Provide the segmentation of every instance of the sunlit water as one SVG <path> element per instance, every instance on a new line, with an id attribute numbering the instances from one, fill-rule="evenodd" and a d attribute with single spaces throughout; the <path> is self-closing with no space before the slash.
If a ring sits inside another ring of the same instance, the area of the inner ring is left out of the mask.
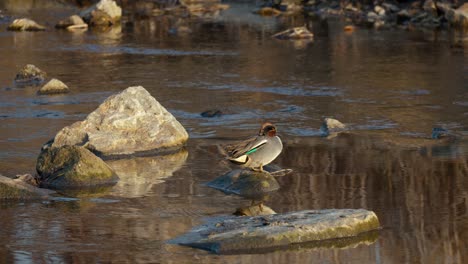
<path id="1" fill-rule="evenodd" d="M 467 40 L 451 32 L 419 32 L 358 30 L 350 35 L 342 31 L 342 24 L 301 18 L 262 18 L 250 13 L 254 5 L 231 3 L 231 9 L 214 19 L 186 20 L 193 33 L 179 36 L 167 33 L 177 19 L 168 18 L 136 20 L 106 32 L 89 31 L 82 33 L 56 31 L 15 33 L 6 31 L 7 21 L 2 21 L 0 28 L 0 173 L 9 176 L 34 172 L 36 158 L 42 144 L 54 136 L 62 127 L 83 119 L 110 95 L 133 85 L 142 85 L 184 125 L 190 134 L 187 150 L 169 157 L 144 157 L 128 161 L 108 161 L 116 167 L 133 167 L 134 176 L 122 179 L 115 187 L 96 194 L 71 194 L 50 201 L 27 203 L 1 203 L 0 262 L 37 263 L 90 262 L 207 263 L 466 263 L 468 256 L 468 157 L 468 47 Z M 251 204 L 248 199 L 227 195 L 202 185 L 229 170 L 216 151 L 216 144 L 253 135 L 264 119 L 276 123 L 286 147 L 274 164 L 295 170 L 293 174 L 278 179 L 282 189 L 270 195 L 267 205 L 277 212 L 330 208 L 365 208 L 376 212 L 383 227 L 376 240 L 340 248 L 308 248 L 276 251 L 270 253 L 221 256 L 198 250 L 169 244 L 165 242 L 187 231 L 209 217 L 232 214 L 236 208 Z M 17 70 L 30 62 L 70 86 L 71 94 L 56 96 L 37 96 L 37 88 L 15 88 L 13 80 Z M 30 16 L 51 28 L 57 20 L 72 13 L 73 9 L 56 6 L 47 10 L 15 10 L 6 1 L 0 9 L 10 8 L 15 16 Z M 316 37 L 313 43 L 281 41 L 270 38 L 271 34 L 286 28 L 305 24 L 312 28 Z M 331 139 L 319 138 L 320 121 L 325 116 L 332 116 L 348 124 L 351 132 Z M 435 142 L 428 139 L 433 127 L 444 127 L 460 136 L 460 140 L 453 142 Z M 202 118 L 199 113 L 210 109 L 220 109 L 224 115 L 214 118 Z"/>

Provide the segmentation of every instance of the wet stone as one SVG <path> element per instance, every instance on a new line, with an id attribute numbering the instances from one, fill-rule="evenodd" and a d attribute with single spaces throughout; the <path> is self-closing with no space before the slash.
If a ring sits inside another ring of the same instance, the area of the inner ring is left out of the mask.
<path id="1" fill-rule="evenodd" d="M 59 21 L 55 27 L 60 29 L 64 29 L 83 28 L 87 28 L 88 26 L 79 15 L 73 15 L 63 20 Z"/>
<path id="2" fill-rule="evenodd" d="M 43 71 L 34 65 L 30 64 L 28 64 L 22 68 L 17 74 L 14 81 L 17 86 L 21 86 L 38 85 L 42 83 L 45 79 L 47 74 Z"/>
<path id="3" fill-rule="evenodd" d="M 35 187 L 37 186 L 29 184 L 26 178 L 29 177 L 22 176 L 16 179 L 13 179 L 0 175 L 0 201 L 5 200 L 25 200 L 44 199 L 48 198 L 50 194 L 54 193 L 54 191 L 49 190 Z"/>
<path id="4" fill-rule="evenodd" d="M 67 93 L 70 91 L 69 90 L 68 86 L 64 84 L 64 83 L 57 79 L 51 79 L 51 80 L 44 85 L 44 86 L 39 89 L 38 94 L 42 95 L 59 94 L 63 93 Z"/>
<path id="5" fill-rule="evenodd" d="M 49 188 L 60 189 L 74 188 L 93 187 L 113 185 L 118 181 L 118 177 L 108 165 L 98 157 L 84 147 L 76 146 L 64 146 L 59 148 L 52 147 L 43 149 L 37 160 L 36 169 L 39 176 L 39 180 L 40 186 Z"/>
<path id="6" fill-rule="evenodd" d="M 237 254 L 255 252 L 265 252 L 292 247 L 300 243 L 308 243 L 315 242 L 319 247 L 321 243 L 328 244 L 331 239 L 356 237 L 370 231 L 380 229 L 379 220 L 374 212 L 362 209 L 328 209 L 324 210 L 310 210 L 271 215 L 248 217 L 249 216 L 239 217 L 233 216 L 211 219 L 206 224 L 195 227 L 189 232 L 168 242 L 206 250 L 221 254 Z M 341 240 L 335 240 L 336 244 Z"/>
<path id="7" fill-rule="evenodd" d="M 13 31 L 44 31 L 46 28 L 33 20 L 25 18 L 20 18 L 22 19 L 16 19 L 8 26 L 8 30 Z"/>
<path id="8" fill-rule="evenodd" d="M 234 194 L 250 198 L 260 198 L 266 195 L 271 192 L 279 189 L 279 184 L 275 178 L 267 171 L 259 172 L 248 169 L 237 169 L 229 172 L 205 184 L 208 186 L 222 191 L 228 194 Z"/>

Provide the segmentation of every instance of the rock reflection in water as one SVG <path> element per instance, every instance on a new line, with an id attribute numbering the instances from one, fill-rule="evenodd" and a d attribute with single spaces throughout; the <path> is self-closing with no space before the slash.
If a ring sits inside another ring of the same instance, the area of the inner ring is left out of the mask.
<path id="1" fill-rule="evenodd" d="M 116 186 L 113 189 L 113 194 L 124 197 L 139 197 L 144 196 L 149 193 L 154 185 L 164 182 L 164 179 L 172 176 L 174 172 L 180 169 L 184 164 L 188 156 L 188 151 L 184 149 L 174 154 L 146 157 L 136 157 L 127 159 L 111 160 L 105 162 L 116 172 L 120 179 Z"/>

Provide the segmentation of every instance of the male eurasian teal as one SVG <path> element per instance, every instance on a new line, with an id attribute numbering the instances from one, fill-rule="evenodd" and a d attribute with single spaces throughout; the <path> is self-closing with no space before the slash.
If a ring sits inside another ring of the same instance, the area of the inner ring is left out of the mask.
<path id="1" fill-rule="evenodd" d="M 280 138 L 276 134 L 276 127 L 268 122 L 262 125 L 257 136 L 248 139 L 238 143 L 224 146 L 224 151 L 230 161 L 234 163 L 248 167 L 256 171 L 263 171 L 263 167 L 271 162 L 281 153 L 283 146 Z"/>

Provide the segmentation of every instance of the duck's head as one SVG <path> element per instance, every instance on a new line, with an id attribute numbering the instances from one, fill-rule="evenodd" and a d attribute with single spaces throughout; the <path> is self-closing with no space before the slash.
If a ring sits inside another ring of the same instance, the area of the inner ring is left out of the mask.
<path id="1" fill-rule="evenodd" d="M 265 136 L 272 137 L 276 136 L 276 127 L 272 124 L 268 122 L 267 122 L 265 123 L 264 123 L 259 131 L 259 135 L 261 136 Z"/>

